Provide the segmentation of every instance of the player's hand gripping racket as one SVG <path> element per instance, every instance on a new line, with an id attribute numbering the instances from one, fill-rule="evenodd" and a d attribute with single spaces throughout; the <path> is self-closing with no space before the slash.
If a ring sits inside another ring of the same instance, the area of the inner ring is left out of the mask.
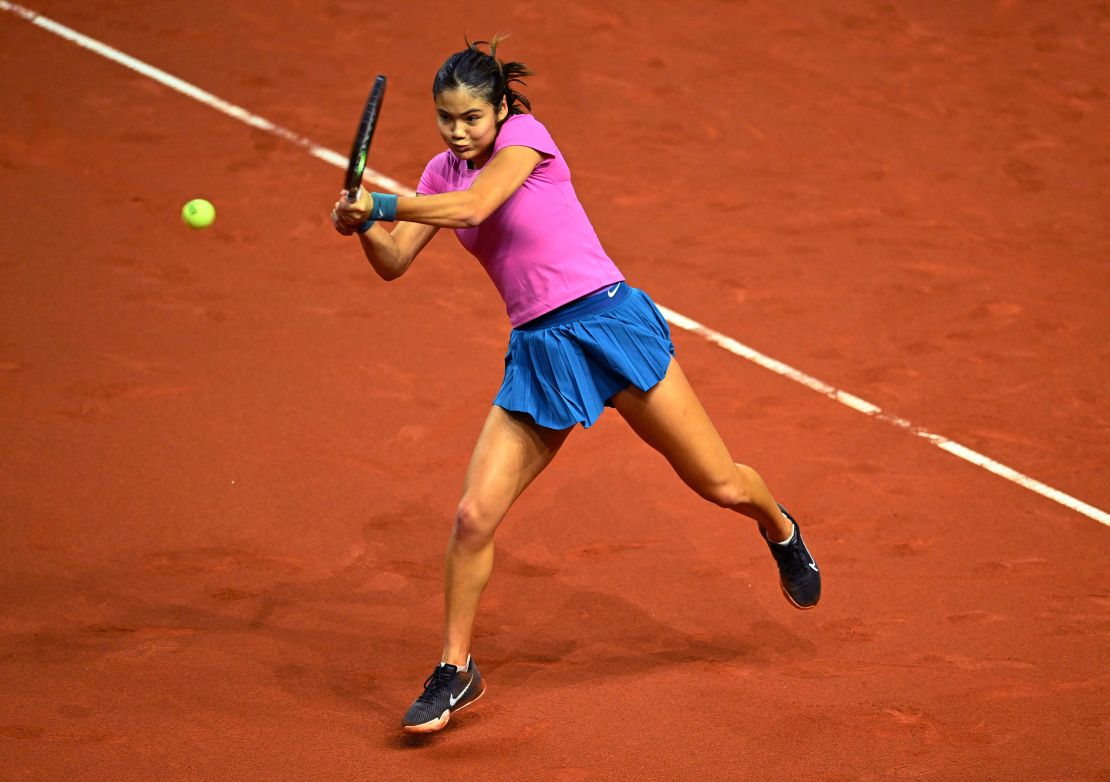
<path id="1" fill-rule="evenodd" d="M 352 203 L 356 201 L 366 165 L 367 157 L 384 97 L 386 85 L 386 76 L 378 75 L 365 105 L 349 159 L 345 182 L 347 193 L 347 200 Z"/>

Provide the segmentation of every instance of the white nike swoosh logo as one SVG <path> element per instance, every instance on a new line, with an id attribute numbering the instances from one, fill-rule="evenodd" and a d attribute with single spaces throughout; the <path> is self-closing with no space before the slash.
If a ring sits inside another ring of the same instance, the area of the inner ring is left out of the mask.
<path id="1" fill-rule="evenodd" d="M 608 297 L 612 298 L 615 295 L 621 284 L 622 283 L 618 283 L 611 289 L 607 290 Z"/>
<path id="2" fill-rule="evenodd" d="M 812 555 L 804 545 L 803 542 L 803 547 L 807 556 L 810 560 L 807 564 L 814 572 L 819 572 L 818 568 Z"/>
<path id="3" fill-rule="evenodd" d="M 466 686 L 463 690 L 458 696 L 449 696 L 449 706 L 454 707 L 459 700 L 463 697 L 473 683 L 475 677 L 471 677 Z"/>

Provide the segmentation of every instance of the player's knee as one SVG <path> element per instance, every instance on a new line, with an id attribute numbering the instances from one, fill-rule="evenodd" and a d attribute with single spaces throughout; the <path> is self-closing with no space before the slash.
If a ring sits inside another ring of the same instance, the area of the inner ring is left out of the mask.
<path id="1" fill-rule="evenodd" d="M 752 505 L 753 499 L 749 488 L 752 482 L 749 475 L 752 471 L 744 465 L 736 464 L 733 470 L 719 476 L 708 476 L 696 485 L 695 489 L 701 497 L 723 508 L 741 509 Z"/>
<path id="2" fill-rule="evenodd" d="M 457 542 L 465 546 L 481 546 L 486 544 L 492 539 L 499 520 L 498 516 L 492 513 L 477 499 L 470 497 L 464 497 L 460 502 L 455 514 L 454 527 L 454 535 Z"/>
<path id="3" fill-rule="evenodd" d="M 718 481 L 708 482 L 697 487 L 698 494 L 706 500 L 723 508 L 734 508 L 746 506 L 751 504 L 751 498 L 742 483 L 736 480 L 725 479 Z"/>

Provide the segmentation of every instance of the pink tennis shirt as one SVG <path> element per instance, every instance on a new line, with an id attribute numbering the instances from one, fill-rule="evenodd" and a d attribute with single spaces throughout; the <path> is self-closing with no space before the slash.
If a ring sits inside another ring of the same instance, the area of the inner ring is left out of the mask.
<path id="1" fill-rule="evenodd" d="M 500 207 L 477 227 L 454 230 L 461 244 L 478 259 L 503 298 L 511 324 L 517 326 L 573 300 L 624 279 L 604 250 L 573 189 L 569 168 L 546 128 L 531 115 L 520 114 L 509 117 L 502 125 L 495 142 L 493 155 L 507 146 L 525 146 L 537 150 L 543 158 L 520 188 Z M 482 169 L 472 170 L 449 149 L 431 159 L 422 175 L 417 192 L 426 196 L 470 188 Z"/>

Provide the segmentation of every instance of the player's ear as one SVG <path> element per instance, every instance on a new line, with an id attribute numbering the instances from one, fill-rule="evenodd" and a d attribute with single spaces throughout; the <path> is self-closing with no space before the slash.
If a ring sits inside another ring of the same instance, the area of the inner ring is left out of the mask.
<path id="1" fill-rule="evenodd" d="M 498 110 L 497 119 L 498 123 L 503 122 L 508 116 L 509 111 L 507 101 L 505 97 L 503 97 L 500 106 Z"/>

